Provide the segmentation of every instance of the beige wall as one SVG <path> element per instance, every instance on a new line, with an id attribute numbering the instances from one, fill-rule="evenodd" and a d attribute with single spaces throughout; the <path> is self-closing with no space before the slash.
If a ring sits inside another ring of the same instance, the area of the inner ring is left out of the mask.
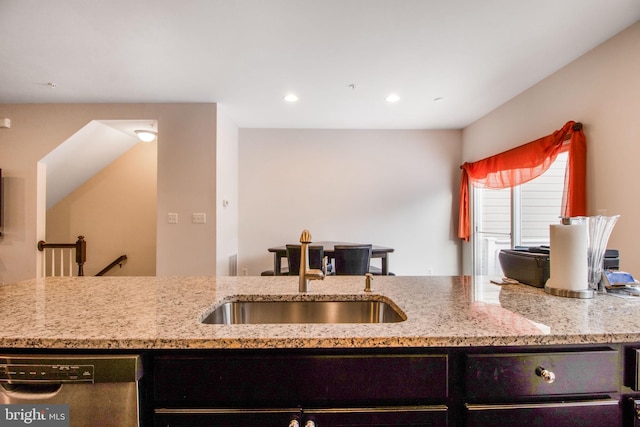
<path id="1" fill-rule="evenodd" d="M 216 114 L 217 106 L 213 104 L 181 104 L 185 107 L 172 113 L 170 121 L 159 118 L 158 155 L 158 242 L 156 261 L 156 268 L 158 276 L 209 275 L 216 275 L 216 230 L 215 226 L 216 208 Z M 205 213 L 208 219 L 205 224 L 193 224 L 192 213 Z M 179 220 L 178 224 L 167 224 L 167 216 L 169 212 L 178 213 Z M 167 138 L 172 143 L 166 144 Z"/>
<path id="2" fill-rule="evenodd" d="M 236 273 L 236 263 L 238 251 L 238 181 L 239 177 L 238 140 L 238 128 L 233 122 L 218 105 L 217 116 L 216 192 L 216 213 L 217 261 L 216 276 L 232 275 Z"/>
<path id="3" fill-rule="evenodd" d="M 398 275 L 455 275 L 459 273 L 460 245 L 456 237 L 458 178 L 461 150 L 461 132 L 456 130 L 442 131 L 414 130 L 312 130 L 240 129 L 240 196 L 239 236 L 240 272 L 246 267 L 248 275 L 258 275 L 264 270 L 272 269 L 273 257 L 266 251 L 269 247 L 298 242 L 302 229 L 309 229 L 314 240 L 327 240 L 377 244 L 394 248 L 395 252 L 390 257 L 390 269 Z"/>
<path id="4" fill-rule="evenodd" d="M 140 142 L 48 210 L 46 216 L 46 241 L 63 243 L 74 242 L 78 235 L 84 235 L 87 242 L 87 261 L 85 265 L 85 275 L 94 275 L 121 255 L 126 255 L 128 259 L 121 268 L 115 267 L 107 275 L 136 276 L 148 276 L 156 274 L 156 187 L 157 165 L 157 142 L 149 143 Z"/>
<path id="5" fill-rule="evenodd" d="M 0 104 L 0 116 L 12 119 L 11 129 L 0 129 L 0 166 L 3 170 L 5 197 L 3 235 L 0 239 L 0 282 L 6 283 L 35 277 L 40 254 L 36 249 L 36 242 L 45 238 L 44 213 L 42 194 L 38 192 L 38 161 L 48 153 L 92 120 L 158 120 L 158 133 L 156 267 L 157 275 L 216 275 L 216 237 L 215 220 L 204 224 L 192 224 L 190 215 L 195 212 L 207 213 L 209 218 L 216 218 L 216 178 L 215 174 L 216 104 Z M 167 212 L 180 213 L 180 224 L 167 224 Z"/>
<path id="6" fill-rule="evenodd" d="M 640 200 L 635 189 L 640 181 L 640 169 L 637 164 L 640 157 L 640 21 L 581 57 L 512 100 L 463 130 L 463 161 L 474 161 L 527 142 L 550 133 L 559 128 L 568 120 L 583 122 L 587 141 L 587 183 L 588 215 L 595 215 L 604 212 L 608 215 L 621 214 L 620 219 L 614 229 L 608 247 L 621 250 L 621 267 L 640 277 L 640 253 L 637 249 L 640 233 L 638 222 L 640 215 Z M 468 251 L 465 250 L 465 269 L 468 265 Z"/>

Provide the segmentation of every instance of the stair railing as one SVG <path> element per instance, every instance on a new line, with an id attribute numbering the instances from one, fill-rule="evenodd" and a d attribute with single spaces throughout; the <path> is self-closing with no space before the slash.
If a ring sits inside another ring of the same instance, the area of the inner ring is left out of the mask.
<path id="1" fill-rule="evenodd" d="M 127 256 L 126 255 L 122 255 L 116 259 L 103 269 L 95 275 L 98 276 L 102 276 L 117 265 L 119 265 L 122 269 L 122 264 L 127 260 Z"/>
<path id="2" fill-rule="evenodd" d="M 78 240 L 74 243 L 47 243 L 41 240 L 37 245 L 38 250 L 43 252 L 42 261 L 42 276 L 73 276 L 73 264 L 74 258 L 78 267 L 77 276 L 84 276 L 83 266 L 86 261 L 86 242 L 83 236 L 78 236 Z M 48 260 L 50 260 L 50 264 L 47 265 Z"/>

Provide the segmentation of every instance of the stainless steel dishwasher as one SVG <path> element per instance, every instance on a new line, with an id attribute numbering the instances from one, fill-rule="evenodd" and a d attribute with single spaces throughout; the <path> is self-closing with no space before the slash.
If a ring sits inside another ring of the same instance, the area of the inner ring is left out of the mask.
<path id="1" fill-rule="evenodd" d="M 139 402 L 139 381 L 142 376 L 142 365 L 140 356 L 136 355 L 29 355 L 25 354 L 13 355 L 1 354 L 0 359 L 0 404 L 18 408 L 24 405 L 68 405 L 69 427 L 90 426 L 110 426 L 119 427 L 138 426 L 140 417 Z"/>

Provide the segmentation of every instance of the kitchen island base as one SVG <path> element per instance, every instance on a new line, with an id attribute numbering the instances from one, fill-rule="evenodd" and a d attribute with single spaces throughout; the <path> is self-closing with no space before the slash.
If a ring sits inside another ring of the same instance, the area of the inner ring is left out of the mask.
<path id="1" fill-rule="evenodd" d="M 149 413 L 153 426 L 238 426 L 243 425 L 298 426 L 528 426 L 551 425 L 574 426 L 632 426 L 635 415 L 622 400 L 640 395 L 623 382 L 624 373 L 635 366 L 635 360 L 627 360 L 625 369 L 625 354 L 635 357 L 634 351 L 639 345 L 606 345 L 453 348 L 270 350 L 230 350 L 157 352 L 153 357 Z M 541 374 L 541 370 L 547 371 L 553 378 Z"/>

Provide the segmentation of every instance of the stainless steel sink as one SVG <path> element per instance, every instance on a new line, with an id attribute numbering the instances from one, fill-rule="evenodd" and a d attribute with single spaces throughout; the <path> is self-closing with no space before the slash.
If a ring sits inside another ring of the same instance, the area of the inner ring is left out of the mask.
<path id="1" fill-rule="evenodd" d="M 378 300 L 366 300 L 362 301 L 346 300 L 335 301 L 313 300 L 261 301 L 254 301 L 237 299 L 223 303 L 200 321 L 206 324 L 329 324 L 352 323 L 393 323 L 405 321 L 407 317 L 390 303 Z"/>

